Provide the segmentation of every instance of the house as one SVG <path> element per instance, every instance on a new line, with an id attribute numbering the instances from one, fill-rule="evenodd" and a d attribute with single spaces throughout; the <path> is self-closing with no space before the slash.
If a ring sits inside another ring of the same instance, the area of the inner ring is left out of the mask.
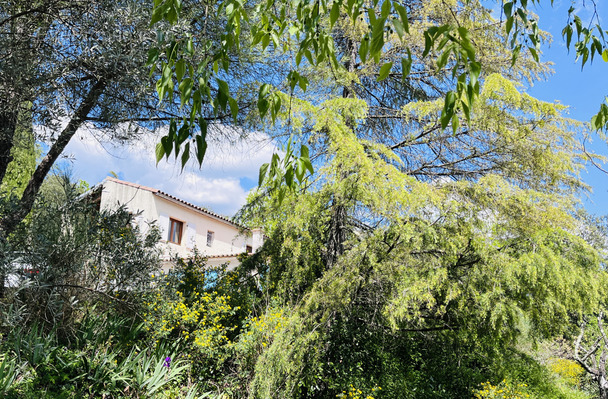
<path id="1" fill-rule="evenodd" d="M 173 196 L 160 190 L 121 180 L 112 177 L 108 177 L 93 189 L 94 200 L 99 202 L 100 209 L 114 209 L 123 206 L 135 216 L 135 222 L 144 233 L 152 223 L 156 223 L 161 232 L 161 240 L 159 244 L 162 248 L 163 271 L 168 271 L 171 267 L 170 259 L 175 255 L 185 258 L 191 256 L 195 248 L 203 255 L 207 257 L 209 265 L 228 264 L 229 268 L 237 267 L 238 263 L 237 256 L 243 253 L 253 253 L 263 244 L 263 234 L 261 229 L 248 230 L 226 218 L 211 211 Z"/>

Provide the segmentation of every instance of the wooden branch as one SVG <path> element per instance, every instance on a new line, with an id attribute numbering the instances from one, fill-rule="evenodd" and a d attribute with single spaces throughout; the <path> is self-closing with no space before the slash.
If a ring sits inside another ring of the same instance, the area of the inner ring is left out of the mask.
<path id="1" fill-rule="evenodd" d="M 574 359 L 590 374 L 595 376 L 599 376 L 599 371 L 591 368 L 586 362 L 587 358 L 597 351 L 597 348 L 599 348 L 599 339 L 598 341 L 598 345 L 595 345 L 582 359 L 580 356 L 581 342 L 585 332 L 586 324 L 586 320 L 583 320 L 581 324 L 581 330 L 575 342 L 574 351 Z"/>

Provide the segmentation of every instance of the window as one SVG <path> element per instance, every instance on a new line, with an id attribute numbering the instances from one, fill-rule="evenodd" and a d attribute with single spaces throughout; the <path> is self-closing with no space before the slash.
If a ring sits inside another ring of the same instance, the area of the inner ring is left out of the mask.
<path id="1" fill-rule="evenodd" d="M 253 253 L 252 246 L 248 245 L 246 245 L 246 252 L 247 254 L 251 254 Z"/>
<path id="2" fill-rule="evenodd" d="M 183 228 L 183 222 L 171 218 L 170 221 L 170 225 L 168 241 L 174 243 L 178 245 L 182 244 L 181 243 Z"/>
<path id="3" fill-rule="evenodd" d="M 207 246 L 211 247 L 213 243 L 214 239 L 214 232 L 210 231 L 207 231 Z"/>

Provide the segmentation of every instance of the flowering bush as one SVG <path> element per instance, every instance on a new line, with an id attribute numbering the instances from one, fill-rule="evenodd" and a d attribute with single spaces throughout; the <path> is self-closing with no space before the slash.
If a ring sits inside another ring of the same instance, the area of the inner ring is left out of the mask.
<path id="1" fill-rule="evenodd" d="M 349 390 L 345 390 L 336 396 L 342 399 L 375 399 L 375 396 L 371 396 L 381 391 L 381 387 L 376 387 L 372 388 L 371 393 L 365 396 L 362 390 L 355 388 L 351 383 Z"/>
<path id="2" fill-rule="evenodd" d="M 548 366 L 550 370 L 560 376 L 564 380 L 568 383 L 574 386 L 580 386 L 583 377 L 586 371 L 575 361 L 569 359 L 557 358 L 550 358 Z"/>
<path id="3" fill-rule="evenodd" d="M 513 383 L 503 380 L 498 385 L 493 385 L 489 382 L 482 383 L 480 389 L 473 390 L 474 398 L 477 399 L 521 399 L 530 398 L 530 394 L 526 393 L 527 385 L 523 383 Z"/>
<path id="4" fill-rule="evenodd" d="M 288 318 L 284 313 L 283 308 L 271 308 L 261 315 L 248 318 L 245 323 L 238 340 L 235 344 L 235 348 L 238 355 L 241 368 L 253 370 L 256 360 L 261 353 L 272 344 L 274 337 L 288 324 Z"/>
<path id="5" fill-rule="evenodd" d="M 177 259 L 176 268 L 168 275 L 155 276 L 155 288 L 146 304 L 148 309 L 144 316 L 147 330 L 156 342 L 164 338 L 178 338 L 197 349 L 200 354 L 218 356 L 218 350 L 231 342 L 230 335 L 236 328 L 232 323 L 231 319 L 238 307 L 230 305 L 231 297 L 217 290 L 217 280 L 226 272 L 224 267 L 212 268 L 205 265 L 204 258 L 196 257 L 190 260 Z"/>

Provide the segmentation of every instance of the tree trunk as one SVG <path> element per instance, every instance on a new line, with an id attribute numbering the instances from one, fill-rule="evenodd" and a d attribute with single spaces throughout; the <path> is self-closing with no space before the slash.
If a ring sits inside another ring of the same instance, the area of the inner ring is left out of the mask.
<path id="1" fill-rule="evenodd" d="M 9 164 L 12 160 L 11 151 L 13 147 L 15 131 L 17 126 L 18 114 L 18 109 L 5 109 L 9 105 L 7 104 L 0 103 L 0 186 L 2 183 Z"/>
<path id="2" fill-rule="evenodd" d="M 32 209 L 34 202 L 41 186 L 48 173 L 71 139 L 77 130 L 84 122 L 88 114 L 95 106 L 99 97 L 102 93 L 106 83 L 101 79 L 93 85 L 75 112 L 70 121 L 53 144 L 46 155 L 37 167 L 28 184 L 17 206 L 17 210 L 7 215 L 2 215 L 0 222 L 0 237 L 7 238 Z"/>
<path id="3" fill-rule="evenodd" d="M 334 203 L 328 231 L 327 244 L 326 264 L 326 268 L 329 269 L 334 265 L 337 260 L 344 252 L 344 243 L 346 240 L 346 235 L 347 231 L 346 229 L 347 213 L 344 205 Z"/>

